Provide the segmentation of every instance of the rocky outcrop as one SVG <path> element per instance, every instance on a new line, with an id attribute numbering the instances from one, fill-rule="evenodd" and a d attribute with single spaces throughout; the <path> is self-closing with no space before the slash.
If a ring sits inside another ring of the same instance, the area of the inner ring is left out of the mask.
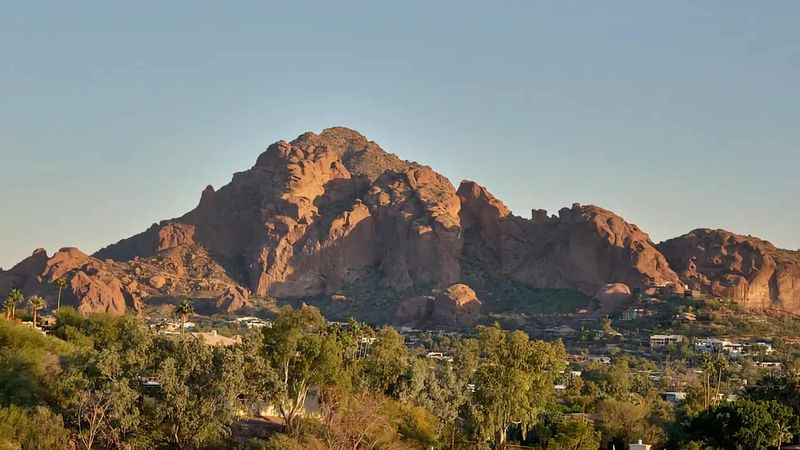
<path id="1" fill-rule="evenodd" d="M 13 288 L 21 289 L 25 293 L 38 288 L 40 285 L 39 275 L 44 272 L 48 262 L 48 255 L 44 249 L 39 248 L 34 251 L 32 255 L 26 258 L 7 271 L 0 271 L 0 294 L 4 294 Z"/>
<path id="2" fill-rule="evenodd" d="M 103 261 L 85 254 L 76 248 L 63 248 L 50 257 L 41 249 L 35 251 L 33 255 L 8 271 L 0 272 L 0 291 L 5 292 L 12 288 L 19 288 L 25 296 L 39 295 L 45 298 L 49 307 L 55 307 L 58 293 L 54 283 L 57 279 L 67 280 L 67 287 L 62 293 L 62 305 L 73 306 L 83 313 L 100 312 L 115 314 L 140 311 L 143 299 L 152 296 L 172 295 L 190 297 L 220 296 L 234 283 L 221 268 L 210 260 L 201 248 L 166 249 L 156 257 L 135 259 L 127 262 Z M 233 305 L 239 298 L 234 298 Z"/>
<path id="3" fill-rule="evenodd" d="M 166 282 L 166 280 L 164 276 L 158 275 L 154 275 L 148 279 L 148 285 L 154 289 L 160 289 L 165 286 Z"/>
<path id="4" fill-rule="evenodd" d="M 630 288 L 626 285 L 622 283 L 614 283 L 606 286 L 597 292 L 591 299 L 591 315 L 595 317 L 604 317 L 620 310 L 625 303 L 632 298 L 632 293 Z"/>
<path id="5" fill-rule="evenodd" d="M 434 295 L 410 297 L 399 304 L 395 314 L 395 322 L 403 325 L 418 326 L 428 324 L 451 327 L 473 326 L 478 320 L 480 315 L 481 303 L 476 293 L 467 284 L 457 283 Z"/>
<path id="6" fill-rule="evenodd" d="M 232 285 L 215 301 L 215 305 L 218 311 L 233 313 L 241 311 L 250 306 L 249 299 L 250 292 L 240 286 Z"/>
<path id="7" fill-rule="evenodd" d="M 435 323 L 450 326 L 474 326 L 480 316 L 481 303 L 476 294 L 470 287 L 464 284 L 454 284 L 444 291 L 436 295 L 433 305 L 433 311 L 432 318 Z"/>
<path id="8" fill-rule="evenodd" d="M 99 251 L 96 256 L 122 261 L 159 256 L 165 252 L 201 248 L 236 283 L 262 296 L 293 297 L 338 293 L 352 285 L 368 283 L 399 292 L 422 288 L 449 286 L 464 279 L 464 264 L 539 288 L 573 289 L 591 295 L 607 284 L 621 282 L 637 288 L 652 282 L 682 284 L 645 233 L 613 213 L 594 206 L 575 206 L 551 217 L 544 210 L 532 210 L 531 220 L 514 216 L 504 204 L 476 182 L 463 182 L 457 192 L 448 180 L 430 168 L 401 160 L 353 130 L 331 127 L 320 134 L 306 133 L 291 142 L 280 141 L 269 146 L 249 170 L 235 174 L 231 182 L 218 190 L 206 186 L 196 209 L 179 218 L 159 223 L 144 232 Z"/>
<path id="9" fill-rule="evenodd" d="M 779 249 L 767 241 L 752 237 L 738 235 L 724 230 L 698 229 L 680 237 L 663 242 L 658 247 L 689 288 L 712 296 L 736 300 L 748 309 L 773 309 L 800 313 L 800 252 Z"/>
<path id="10" fill-rule="evenodd" d="M 359 292 L 402 298 L 467 282 L 490 302 L 506 283 L 544 289 L 569 289 L 590 296 L 616 282 L 635 289 L 656 285 L 665 292 L 680 294 L 685 283 L 698 290 L 743 301 L 749 307 L 800 311 L 797 253 L 777 249 L 763 241 L 717 232 L 695 233 L 655 246 L 646 233 L 614 213 L 596 206 L 575 204 L 552 215 L 541 209 L 532 209 L 530 218 L 517 217 L 485 188 L 471 181 L 462 182 L 457 191 L 447 179 L 428 167 L 399 159 L 353 130 L 338 127 L 271 144 L 248 170 L 234 174 L 230 183 L 218 189 L 206 186 L 195 209 L 180 217 L 155 224 L 143 232 L 102 249 L 92 257 L 67 248 L 50 258 L 41 250 L 8 271 L 0 271 L 0 291 L 13 287 L 54 295 L 48 284 L 55 278 L 70 278 L 74 303 L 83 309 L 118 312 L 134 307 L 147 297 L 211 299 L 226 312 L 246 308 L 250 296 L 293 297 L 332 295 L 338 312 L 359 304 Z M 436 296 L 410 298 L 397 307 L 398 322 L 438 321 L 456 326 L 472 321 L 477 299 L 465 302 Z M 471 297 L 460 287 L 451 293 L 458 299 Z"/>
<path id="11" fill-rule="evenodd" d="M 460 236 L 459 199 L 449 181 L 429 168 L 400 160 L 352 130 L 333 127 L 320 134 L 307 133 L 289 143 L 283 141 L 270 145 L 250 170 L 235 174 L 231 183 L 216 191 L 209 187 L 204 190 L 198 207 L 181 218 L 163 222 L 140 234 L 99 251 L 97 257 L 126 261 L 138 257 L 155 255 L 167 248 L 197 244 L 205 248 L 229 275 L 256 293 L 281 297 L 333 293 L 366 277 L 377 277 L 380 286 L 401 290 L 417 285 L 451 283 L 459 279 Z"/>
<path id="12" fill-rule="evenodd" d="M 610 283 L 624 283 L 630 286 L 642 287 L 652 282 L 675 285 L 679 291 L 681 282 L 652 242 L 647 234 L 610 211 L 591 205 L 584 206 L 577 204 L 559 211 L 558 217 L 547 217 L 547 213 L 540 210 L 534 211 L 530 220 L 511 215 L 507 208 L 484 188 L 473 182 L 464 181 L 458 191 L 462 204 L 462 223 L 467 241 L 464 255 L 478 261 L 479 266 L 497 271 L 520 282 L 541 288 L 569 289 L 592 295 L 599 289 Z"/>
<path id="13" fill-rule="evenodd" d="M 37 250 L 32 256 L 13 268 L 11 271 L 0 274 L 0 288 L 9 288 L 13 287 L 21 289 L 26 296 L 39 295 L 45 298 L 49 306 L 55 306 L 57 293 L 54 282 L 59 279 L 68 279 L 68 286 L 62 293 L 62 301 L 64 305 L 72 305 L 82 312 L 105 312 L 119 315 L 129 309 L 136 311 L 140 308 L 140 298 L 136 291 L 123 284 L 114 274 L 107 264 L 89 256 L 74 248 L 63 248 L 49 259 L 43 250 Z"/>

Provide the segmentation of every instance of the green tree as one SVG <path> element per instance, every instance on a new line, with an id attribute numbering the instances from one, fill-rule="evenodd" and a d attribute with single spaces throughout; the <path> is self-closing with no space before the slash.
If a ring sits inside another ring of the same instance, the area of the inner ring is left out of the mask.
<path id="1" fill-rule="evenodd" d="M 430 412 L 438 419 L 434 429 L 440 440 L 449 442 L 453 446 L 458 430 L 457 423 L 461 409 L 468 401 L 467 381 L 459 378 L 451 365 L 447 364 L 435 364 L 430 368 L 427 360 L 416 358 L 409 363 L 407 372 L 402 378 L 403 382 L 399 395 L 400 400 L 405 403 L 421 407 Z"/>
<path id="2" fill-rule="evenodd" d="M 177 315 L 179 315 L 181 322 L 181 333 L 183 333 L 185 329 L 185 325 L 187 321 L 188 317 L 194 314 L 194 309 L 192 304 L 187 300 L 183 300 L 179 305 L 176 311 Z"/>
<path id="3" fill-rule="evenodd" d="M 702 442 L 711 447 L 728 450 L 765 449 L 773 445 L 777 445 L 792 437 L 791 430 L 797 429 L 798 419 L 789 407 L 772 401 L 761 401 L 741 400 L 734 403 L 723 403 L 715 406 L 703 412 L 693 419 L 688 427 L 688 435 L 691 440 Z"/>
<path id="4" fill-rule="evenodd" d="M 371 346 L 369 355 L 363 362 L 363 376 L 368 387 L 384 394 L 395 394 L 396 383 L 405 372 L 409 364 L 408 352 L 403 338 L 394 328 L 386 326 L 379 331 L 375 343 Z"/>
<path id="5" fill-rule="evenodd" d="M 596 450 L 601 447 L 601 435 L 595 428 L 593 423 L 584 417 L 571 418 L 551 410 L 543 414 L 542 421 L 533 428 L 523 443 L 526 446 L 539 449 L 558 450 Z"/>
<path id="6" fill-rule="evenodd" d="M 650 405 L 644 402 L 634 402 L 610 398 L 601 401 L 597 407 L 597 414 L 606 442 L 616 441 L 629 442 L 636 442 L 637 438 L 653 443 L 664 439 L 664 433 L 652 418 L 652 411 Z"/>
<path id="7" fill-rule="evenodd" d="M 78 431 L 77 436 L 82 448 L 89 449 L 98 445 L 104 448 L 121 448 L 137 437 L 137 433 L 150 433 L 154 430 L 144 430 L 141 400 L 143 396 L 142 381 L 149 379 L 151 363 L 159 360 L 153 353 L 153 335 L 146 326 L 132 316 L 115 317 L 104 315 L 92 315 L 85 318 L 68 314 L 68 308 L 58 315 L 70 321 L 68 337 L 74 338 L 76 334 L 86 334 L 85 339 L 75 339 L 84 349 L 73 358 L 68 358 L 64 374 L 60 378 L 67 393 L 67 407 L 73 427 Z"/>
<path id="8" fill-rule="evenodd" d="M 58 290 L 57 299 L 57 307 L 56 312 L 60 312 L 62 290 L 66 288 L 68 284 L 65 278 L 58 278 L 54 283 Z"/>
<path id="9" fill-rule="evenodd" d="M 259 404 L 273 401 L 279 390 L 277 376 L 268 359 L 264 350 L 264 338 L 262 334 L 254 334 L 245 337 L 242 343 L 233 347 L 229 353 L 230 360 L 226 366 L 231 368 L 245 376 L 238 378 L 233 374 L 228 378 L 239 382 L 231 387 L 237 391 L 248 407 L 255 409 Z"/>
<path id="10" fill-rule="evenodd" d="M 783 374 L 779 374 L 769 373 L 759 379 L 756 384 L 748 388 L 746 392 L 747 397 L 753 400 L 775 401 L 791 407 L 794 411 L 796 415 L 800 415 L 800 373 L 794 372 L 790 372 Z"/>
<path id="11" fill-rule="evenodd" d="M 265 352 L 266 358 L 277 373 L 277 391 L 275 400 L 279 413 L 284 420 L 289 434 L 296 433 L 305 400 L 311 388 L 319 388 L 338 378 L 338 373 L 342 368 L 342 348 L 334 335 L 326 333 L 326 321 L 316 308 L 305 305 L 297 311 L 288 306 L 281 309 L 271 327 L 263 328 Z"/>
<path id="12" fill-rule="evenodd" d="M 38 311 L 45 307 L 45 301 L 41 296 L 35 295 L 28 298 L 28 302 L 30 310 L 31 310 L 33 326 L 35 328 L 37 328 L 37 321 Z"/>
<path id="13" fill-rule="evenodd" d="M 71 424 L 76 431 L 76 437 L 82 449 L 90 450 L 99 444 L 103 447 L 119 444 L 121 435 L 135 425 L 139 412 L 135 404 L 137 394 L 120 372 L 120 358 L 117 352 L 108 350 L 98 351 L 91 348 L 83 351 L 69 362 L 61 381 L 67 392 L 69 401 L 67 409 L 71 413 L 69 417 Z"/>
<path id="14" fill-rule="evenodd" d="M 4 312 L 6 318 L 10 320 L 14 318 L 13 317 L 15 306 L 14 300 L 10 297 L 6 297 L 3 304 Z"/>
<path id="15" fill-rule="evenodd" d="M 506 444 L 509 430 L 513 424 L 519 428 L 524 439 L 528 428 L 536 424 L 540 414 L 552 400 L 555 378 L 566 368 L 565 353 L 562 343 L 551 344 L 539 341 L 531 341 L 527 334 L 519 331 L 505 332 L 497 326 L 489 327 L 479 326 L 477 330 L 485 362 L 480 365 L 474 375 L 475 392 L 469 405 L 469 415 L 476 434 L 481 439 L 492 442 L 496 448 L 501 448 Z"/>
<path id="16" fill-rule="evenodd" d="M 241 380 L 236 378 L 244 375 L 240 368 L 229 365 L 236 360 L 230 357 L 230 350 L 225 348 L 212 348 L 204 344 L 199 340 L 188 337 L 173 339 L 162 337 L 156 341 L 161 356 L 156 378 L 160 384 L 160 397 L 155 406 L 155 414 L 159 423 L 167 430 L 166 443 L 171 447 L 182 449 L 194 449 L 199 447 L 205 442 L 223 437 L 229 432 L 229 427 L 239 407 L 237 396 L 240 392 L 235 388 L 241 385 Z"/>

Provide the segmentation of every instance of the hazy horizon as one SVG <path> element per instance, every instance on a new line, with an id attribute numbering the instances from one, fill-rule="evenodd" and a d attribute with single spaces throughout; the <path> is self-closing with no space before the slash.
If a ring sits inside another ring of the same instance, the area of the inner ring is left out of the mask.
<path id="1" fill-rule="evenodd" d="M 574 202 L 599 205 L 638 225 L 657 242 L 700 228 L 719 228 L 763 238 L 783 248 L 800 249 L 798 194 L 800 190 L 800 28 L 800 2 L 673 2 L 668 5 L 623 1 L 611 4 L 406 2 L 396 5 L 354 2 L 266 5 L 261 3 L 115 4 L 101 2 L 0 5 L 0 48 L 6 56 L 0 79 L 0 175 L 5 189 L 0 199 L 0 267 L 9 268 L 40 246 L 52 251 L 72 245 L 88 253 L 194 208 L 205 185 L 223 186 L 235 171 L 247 170 L 269 143 L 334 126 L 352 127 L 399 157 L 428 165 L 457 184 L 466 178 L 482 184 L 520 216 L 529 217 L 531 208 L 545 208 L 552 214 Z"/>

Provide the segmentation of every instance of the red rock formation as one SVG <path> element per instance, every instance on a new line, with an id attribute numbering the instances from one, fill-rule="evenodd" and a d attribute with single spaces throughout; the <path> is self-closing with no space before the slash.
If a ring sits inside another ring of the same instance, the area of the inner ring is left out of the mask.
<path id="1" fill-rule="evenodd" d="M 55 305 L 56 290 L 52 282 L 62 278 L 69 280 L 68 288 L 62 293 L 63 304 L 76 306 L 80 312 L 105 312 L 116 314 L 124 313 L 127 308 L 140 309 L 139 297 L 116 277 L 105 263 L 90 257 L 74 248 L 64 248 L 48 259 L 46 253 L 40 250 L 36 251 L 33 256 L 6 273 L 0 274 L 0 287 L 16 287 L 21 289 L 26 296 L 39 295 L 44 296 L 51 307 Z"/>
<path id="2" fill-rule="evenodd" d="M 602 288 L 592 297 L 591 304 L 592 311 L 591 312 L 593 317 L 600 317 L 609 316 L 620 310 L 626 301 L 630 300 L 632 297 L 631 289 L 626 285 L 621 283 L 613 283 Z"/>
<path id="3" fill-rule="evenodd" d="M 570 209 L 561 209 L 557 218 L 546 218 L 546 212 L 536 212 L 531 220 L 511 215 L 507 208 L 484 188 L 472 182 L 464 181 L 458 191 L 462 204 L 462 225 L 468 240 L 465 254 L 480 261 L 480 266 L 492 268 L 513 279 L 540 288 L 572 289 L 591 295 L 608 283 L 623 283 L 639 288 L 651 282 L 676 284 L 680 290 L 681 282 L 644 232 L 611 212 L 595 206 L 583 206 L 576 204 Z"/>
<path id="4" fill-rule="evenodd" d="M 239 312 L 249 306 L 249 297 L 250 293 L 245 289 L 240 286 L 232 285 L 217 299 L 215 306 L 219 311 L 230 312 Z"/>
<path id="5" fill-rule="evenodd" d="M 454 284 L 444 291 L 435 296 L 432 318 L 435 323 L 451 326 L 473 326 L 477 321 L 480 314 L 481 302 L 478 298 L 476 293 L 468 286 L 464 284 Z"/>
<path id="6" fill-rule="evenodd" d="M 477 321 L 480 314 L 481 302 L 474 291 L 467 284 L 456 283 L 443 291 L 431 296 L 419 296 L 408 298 L 400 303 L 395 313 L 395 322 L 404 325 L 417 326 L 429 324 L 452 327 L 473 326 Z"/>
<path id="7" fill-rule="evenodd" d="M 38 277 L 45 269 L 48 259 L 48 255 L 44 249 L 39 248 L 35 250 L 31 256 L 23 260 L 7 271 L 0 271 L 0 294 L 4 294 L 13 288 L 21 289 L 25 293 L 37 288 L 40 284 Z"/>
<path id="8" fill-rule="evenodd" d="M 53 296 L 51 281 L 64 276 L 75 282 L 69 287 L 75 303 L 84 309 L 120 312 L 148 296 L 215 298 L 223 309 L 236 308 L 248 300 L 244 292 L 277 297 L 291 297 L 341 293 L 349 295 L 348 288 L 356 285 L 401 293 L 445 287 L 464 281 L 482 289 L 492 283 L 512 281 L 539 288 L 571 289 L 591 296 L 608 284 L 619 283 L 635 288 L 655 283 L 670 285 L 679 294 L 684 282 L 706 292 L 742 300 L 750 307 L 772 307 L 800 311 L 797 253 L 782 251 L 756 239 L 719 236 L 722 232 L 690 235 L 662 244 L 661 250 L 669 256 L 671 265 L 642 230 L 613 213 L 595 206 L 574 205 L 550 217 L 545 210 L 532 209 L 530 219 L 514 216 L 502 202 L 476 183 L 464 181 L 457 192 L 449 181 L 430 168 L 398 159 L 355 131 L 344 128 L 330 128 L 319 134 L 307 133 L 290 142 L 280 141 L 269 146 L 250 169 L 234 174 L 232 181 L 218 190 L 208 185 L 203 191 L 196 208 L 179 218 L 160 222 L 141 233 L 100 250 L 93 259 L 74 249 L 64 249 L 49 259 L 41 250 L 10 270 L 0 272 L 0 290 L 17 287 Z M 398 318 L 413 321 L 436 314 L 429 302 L 418 299 L 398 307 Z M 439 311 L 461 324 L 462 304 L 445 311 L 440 301 Z M 670 266 L 678 267 L 680 279 Z"/>
<path id="9" fill-rule="evenodd" d="M 459 279 L 460 234 L 459 217 L 460 202 L 450 182 L 429 168 L 402 161 L 354 131 L 342 128 L 331 128 L 320 134 L 307 133 L 290 143 L 281 141 L 268 147 L 250 170 L 235 174 L 231 183 L 216 191 L 206 187 L 198 207 L 181 218 L 161 223 L 144 232 L 100 251 L 96 256 L 122 261 L 155 255 L 167 248 L 200 244 L 235 278 L 259 294 L 278 296 L 299 296 L 333 292 L 377 272 L 383 286 L 401 290 L 419 284 L 449 284 Z"/>
<path id="10" fill-rule="evenodd" d="M 723 230 L 699 229 L 680 237 L 663 242 L 658 246 L 685 283 L 692 289 L 717 297 L 733 299 L 750 309 L 773 309 L 800 312 L 800 252 L 779 249 L 770 243 L 757 238 L 742 236 Z"/>

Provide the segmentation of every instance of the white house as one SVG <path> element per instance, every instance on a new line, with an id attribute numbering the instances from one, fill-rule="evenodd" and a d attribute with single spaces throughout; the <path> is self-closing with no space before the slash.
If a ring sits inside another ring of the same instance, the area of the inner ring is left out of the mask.
<path id="1" fill-rule="evenodd" d="M 684 337 L 683 335 L 651 335 L 650 338 L 650 347 L 653 349 L 658 349 L 667 348 L 679 343 L 683 341 Z"/>

